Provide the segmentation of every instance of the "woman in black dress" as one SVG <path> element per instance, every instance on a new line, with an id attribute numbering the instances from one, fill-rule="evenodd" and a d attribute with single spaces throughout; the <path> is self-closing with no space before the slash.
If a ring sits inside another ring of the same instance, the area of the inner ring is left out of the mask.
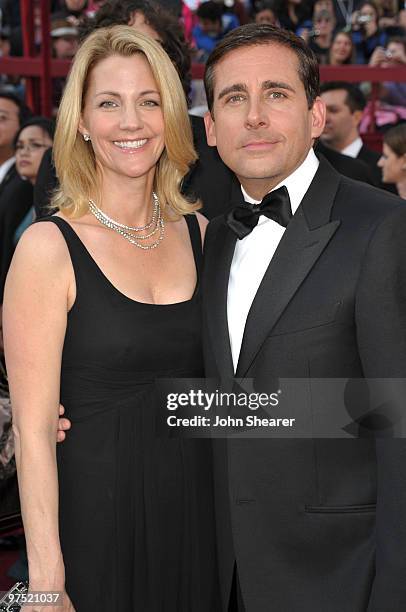
<path id="1" fill-rule="evenodd" d="M 64 591 L 63 612 L 122 610 L 126 612 L 212 612 L 218 609 L 214 544 L 210 446 L 207 441 L 174 439 L 154 435 L 159 414 L 152 398 L 155 377 L 202 377 L 200 326 L 199 274 L 205 221 L 179 193 L 181 179 L 195 158 L 185 99 L 177 73 L 158 43 L 126 26 L 97 30 L 85 40 L 75 59 L 59 111 L 54 153 L 60 187 L 53 200 L 60 212 L 28 228 L 20 240 L 7 281 L 5 307 L 5 338 L 16 438 L 16 454 L 32 591 Z M 67 440 L 55 450 L 59 400 L 73 424 Z"/>

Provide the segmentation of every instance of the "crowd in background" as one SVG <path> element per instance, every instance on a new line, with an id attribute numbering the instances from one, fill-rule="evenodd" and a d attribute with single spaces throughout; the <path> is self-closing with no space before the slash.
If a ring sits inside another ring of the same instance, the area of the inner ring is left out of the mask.
<path id="1" fill-rule="evenodd" d="M 161 43 L 178 71 L 192 115 L 198 115 L 206 110 L 204 100 L 199 98 L 199 85 L 192 81 L 191 69 L 192 63 L 204 63 L 218 42 L 232 29 L 249 22 L 272 25 L 290 30 L 301 36 L 313 50 L 321 65 L 342 66 L 352 64 L 388 68 L 406 66 L 406 12 L 403 2 L 395 0 L 214 0 L 201 1 L 197 0 L 51 0 L 51 27 L 52 53 L 55 58 L 69 60 L 73 58 L 81 41 L 95 28 L 120 24 L 130 25 L 150 35 Z M 379 99 L 375 109 L 375 121 L 378 128 L 384 128 L 382 152 L 370 151 L 360 138 L 368 129 L 371 120 L 368 77 L 366 72 L 365 82 L 357 86 L 341 80 L 323 84 L 321 94 L 327 109 L 326 127 L 317 147 L 339 171 L 352 177 L 395 192 L 406 200 L 406 82 L 383 81 L 379 86 Z M 38 216 L 48 213 L 49 196 L 44 187 L 56 182 L 56 176 L 44 176 L 47 172 L 52 174 L 52 145 L 54 130 L 53 120 L 34 116 L 24 102 L 25 87 L 24 79 L 0 74 L 0 363 L 2 358 L 1 309 L 5 280 L 15 246 L 24 229 Z M 0 56 L 23 56 L 20 4 L 17 0 L 0 0 Z M 197 151 L 206 164 L 207 145 L 203 146 L 204 131 L 200 123 L 192 123 Z M 33 1 L 35 24 L 35 42 L 38 52 L 41 47 L 41 28 L 39 2 Z M 53 79 L 53 106 L 56 115 L 65 80 Z M 203 209 L 209 219 L 216 212 Z M 205 201 L 215 203 L 210 194 Z M 208 189 L 210 181 L 202 181 Z"/>
<path id="2" fill-rule="evenodd" d="M 313 50 L 321 64 L 336 66 L 352 64 L 386 67 L 406 66 L 406 10 L 399 0 L 257 0 L 51 0 L 51 27 L 52 53 L 55 58 L 69 60 L 73 58 L 81 41 L 95 28 L 120 24 L 130 25 L 152 36 L 162 44 L 178 71 L 192 115 L 202 115 L 207 109 L 198 81 L 192 81 L 191 69 L 192 63 L 204 63 L 211 52 L 227 32 L 247 22 L 265 23 L 290 30 L 301 36 Z M 371 87 L 367 80 L 357 86 L 342 81 L 324 84 L 322 96 L 327 104 L 327 125 L 320 144 L 349 157 L 361 159 L 369 165 L 370 182 L 382 188 L 390 188 L 406 198 L 406 127 L 406 82 L 383 81 L 379 86 L 379 100 L 375 106 L 375 123 L 386 132 L 392 127 L 391 135 L 385 136 L 382 153 L 366 151 L 360 136 L 368 130 L 371 119 L 369 96 Z M 52 146 L 53 124 L 48 119 L 32 117 L 24 102 L 24 78 L 0 75 L 0 241 L 2 249 L 0 263 L 0 305 L 6 274 L 15 245 L 24 228 L 42 211 L 38 206 L 35 214 L 34 190 L 43 153 Z M 23 52 L 20 3 L 14 0 L 0 0 L 0 56 L 21 56 Z M 34 1 L 35 44 L 39 52 L 41 46 L 40 3 Z M 60 78 L 53 80 L 53 108 L 56 116 L 65 81 Z M 50 149 L 45 157 L 51 159 Z M 18 201 L 18 206 L 9 204 Z"/>

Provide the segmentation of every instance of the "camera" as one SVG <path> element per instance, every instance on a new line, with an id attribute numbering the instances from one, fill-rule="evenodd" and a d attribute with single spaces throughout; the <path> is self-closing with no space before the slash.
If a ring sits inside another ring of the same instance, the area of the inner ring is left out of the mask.
<path id="1" fill-rule="evenodd" d="M 358 25 L 364 25 L 368 23 L 373 20 L 373 17 L 370 15 L 359 15 L 356 21 Z"/>

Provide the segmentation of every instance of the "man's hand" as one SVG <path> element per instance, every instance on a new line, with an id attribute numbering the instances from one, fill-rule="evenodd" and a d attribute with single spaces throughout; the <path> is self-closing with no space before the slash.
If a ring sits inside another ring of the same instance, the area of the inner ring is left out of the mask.
<path id="1" fill-rule="evenodd" d="M 57 440 L 57 442 L 62 442 L 64 441 L 66 437 L 66 433 L 65 432 L 69 430 L 71 426 L 71 422 L 66 418 L 62 418 L 64 413 L 64 408 L 61 404 L 59 407 L 59 413 L 60 417 L 58 421 Z"/>

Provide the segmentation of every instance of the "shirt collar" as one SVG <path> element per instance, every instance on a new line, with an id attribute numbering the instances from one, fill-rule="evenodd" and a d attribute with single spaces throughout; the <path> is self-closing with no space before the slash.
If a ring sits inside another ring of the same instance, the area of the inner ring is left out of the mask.
<path id="1" fill-rule="evenodd" d="M 359 137 L 357 137 L 352 143 L 340 151 L 341 153 L 342 154 L 355 158 L 357 157 L 363 145 L 363 140 Z"/>
<path id="2" fill-rule="evenodd" d="M 15 162 L 15 157 L 11 157 L 0 165 L 0 183 L 1 183 L 7 174 L 9 170 Z"/>
<path id="3" fill-rule="evenodd" d="M 284 185 L 287 188 L 291 202 L 292 214 L 295 214 L 316 173 L 319 165 L 319 161 L 314 152 L 313 148 L 311 148 L 306 158 L 298 168 L 290 175 L 273 188 L 272 191 Z M 258 204 L 261 202 L 250 197 L 241 184 L 241 189 L 245 201 L 252 204 Z"/>

